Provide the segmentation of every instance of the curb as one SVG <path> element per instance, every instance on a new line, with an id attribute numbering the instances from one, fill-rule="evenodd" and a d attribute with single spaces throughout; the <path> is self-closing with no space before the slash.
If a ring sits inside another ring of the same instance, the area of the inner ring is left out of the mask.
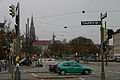
<path id="1" fill-rule="evenodd" d="M 50 73 L 46 71 L 47 72 L 43 72 L 35 71 L 28 71 L 30 72 L 26 71 L 25 73 Z"/>
<path id="2" fill-rule="evenodd" d="M 74 76 L 58 76 L 46 77 L 41 77 L 37 76 L 34 78 L 45 79 L 64 79 L 73 78 L 77 78 Z"/>

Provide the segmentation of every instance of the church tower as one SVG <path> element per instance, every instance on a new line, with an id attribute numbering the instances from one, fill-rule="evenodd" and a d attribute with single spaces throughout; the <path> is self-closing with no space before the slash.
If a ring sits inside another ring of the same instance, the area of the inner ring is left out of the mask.
<path id="1" fill-rule="evenodd" d="M 36 40 L 35 35 L 35 30 L 33 18 L 33 14 L 31 20 L 30 33 L 30 40 L 31 42 L 35 42 L 35 38 Z"/>

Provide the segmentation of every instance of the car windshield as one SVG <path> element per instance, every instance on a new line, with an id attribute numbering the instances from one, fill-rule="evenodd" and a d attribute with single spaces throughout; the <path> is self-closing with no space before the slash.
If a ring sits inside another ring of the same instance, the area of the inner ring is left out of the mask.
<path id="1" fill-rule="evenodd" d="M 58 66 L 62 64 L 62 62 L 59 62 Z"/>

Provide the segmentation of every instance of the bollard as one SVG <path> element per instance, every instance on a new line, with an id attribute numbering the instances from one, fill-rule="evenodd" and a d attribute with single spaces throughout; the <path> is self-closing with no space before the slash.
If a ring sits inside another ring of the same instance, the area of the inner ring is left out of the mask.
<path id="1" fill-rule="evenodd" d="M 21 71 L 17 71 L 16 69 L 15 74 L 14 80 L 21 80 Z"/>

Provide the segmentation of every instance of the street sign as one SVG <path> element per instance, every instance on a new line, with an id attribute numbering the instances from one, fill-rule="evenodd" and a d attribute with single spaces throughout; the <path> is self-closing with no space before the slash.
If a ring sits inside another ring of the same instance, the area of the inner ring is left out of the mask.
<path id="1" fill-rule="evenodd" d="M 102 19 L 103 19 L 107 17 L 107 13 L 106 13 L 102 15 L 101 18 Z"/>
<path id="2" fill-rule="evenodd" d="M 101 25 L 101 21 L 81 21 L 81 25 Z"/>

